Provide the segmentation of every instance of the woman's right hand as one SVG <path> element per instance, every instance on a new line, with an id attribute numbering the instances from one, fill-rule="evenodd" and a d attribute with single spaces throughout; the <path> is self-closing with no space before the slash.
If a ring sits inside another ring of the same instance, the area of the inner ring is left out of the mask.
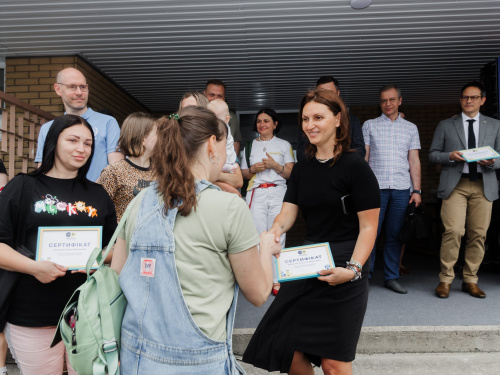
<path id="1" fill-rule="evenodd" d="M 68 267 L 64 266 L 48 261 L 36 261 L 34 265 L 34 269 L 31 274 L 38 280 L 43 283 L 49 283 L 53 281 L 57 278 L 66 275 L 66 271 L 68 270 Z"/>
<path id="2" fill-rule="evenodd" d="M 273 234 L 275 242 L 279 244 L 280 242 L 280 238 L 283 233 L 283 232 L 278 223 L 275 222 L 267 233 Z"/>
<path id="3" fill-rule="evenodd" d="M 275 234 L 270 231 L 268 232 L 263 232 L 260 236 L 260 247 L 261 249 L 265 249 L 274 255 L 279 254 L 281 251 L 281 246 L 279 240 L 277 243 L 275 240 Z"/>

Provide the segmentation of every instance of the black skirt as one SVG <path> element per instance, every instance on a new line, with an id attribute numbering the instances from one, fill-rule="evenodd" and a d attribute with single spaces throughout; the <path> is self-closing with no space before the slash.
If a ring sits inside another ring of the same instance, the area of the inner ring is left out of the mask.
<path id="1" fill-rule="evenodd" d="M 367 305 L 369 285 L 367 276 L 370 265 L 369 259 L 363 267 L 363 279 L 353 282 L 348 282 L 334 286 L 314 278 L 286 282 L 282 283 L 279 293 L 259 324 L 243 356 L 243 362 L 271 371 L 289 372 L 295 350 L 305 353 L 311 362 L 320 367 L 321 357 L 346 362 L 353 362 Z M 353 252 L 355 241 L 330 243 L 336 267 L 345 267 Z"/>

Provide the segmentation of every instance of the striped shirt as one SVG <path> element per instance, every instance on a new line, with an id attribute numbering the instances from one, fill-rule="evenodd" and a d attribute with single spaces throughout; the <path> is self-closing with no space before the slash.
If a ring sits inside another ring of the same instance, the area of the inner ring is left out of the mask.
<path id="1" fill-rule="evenodd" d="M 365 122 L 362 129 L 365 142 L 369 147 L 369 164 L 377 178 L 379 183 L 380 189 L 393 189 L 402 190 L 410 188 L 411 184 L 408 155 L 409 150 L 421 149 L 418 131 L 416 125 L 404 119 L 400 116 L 393 122 L 384 113 L 382 116 Z"/>

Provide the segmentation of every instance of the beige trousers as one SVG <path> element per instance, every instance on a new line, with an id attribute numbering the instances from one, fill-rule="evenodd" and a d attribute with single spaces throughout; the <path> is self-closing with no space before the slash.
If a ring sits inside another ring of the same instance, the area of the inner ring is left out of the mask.
<path id="1" fill-rule="evenodd" d="M 465 263 L 463 269 L 463 282 L 468 283 L 477 283 L 477 273 L 484 256 L 484 246 L 488 227 L 490 223 L 492 207 L 492 203 L 486 199 L 483 193 L 483 180 L 472 182 L 465 178 L 461 178 L 459 182 L 448 198 L 442 202 L 441 217 L 445 230 L 442 236 L 440 255 L 441 264 L 440 281 L 451 283 L 455 276 L 453 268 L 458 258 L 462 238 L 467 230 L 467 238 L 465 250 Z"/>

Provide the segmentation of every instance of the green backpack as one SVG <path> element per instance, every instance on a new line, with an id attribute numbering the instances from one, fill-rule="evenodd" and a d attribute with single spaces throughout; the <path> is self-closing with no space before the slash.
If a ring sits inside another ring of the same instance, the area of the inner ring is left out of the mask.
<path id="1" fill-rule="evenodd" d="M 100 248 L 95 249 L 86 263 L 87 281 L 76 290 L 64 309 L 59 322 L 52 344 L 53 346 L 62 340 L 67 350 L 71 366 L 80 375 L 112 375 L 119 374 L 119 357 L 121 333 L 121 325 L 127 302 L 118 282 L 118 274 L 103 263 L 114 243 L 119 232 L 125 223 L 126 215 L 121 220 L 104 254 Z M 98 268 L 93 274 L 90 274 L 91 267 L 97 260 Z"/>

